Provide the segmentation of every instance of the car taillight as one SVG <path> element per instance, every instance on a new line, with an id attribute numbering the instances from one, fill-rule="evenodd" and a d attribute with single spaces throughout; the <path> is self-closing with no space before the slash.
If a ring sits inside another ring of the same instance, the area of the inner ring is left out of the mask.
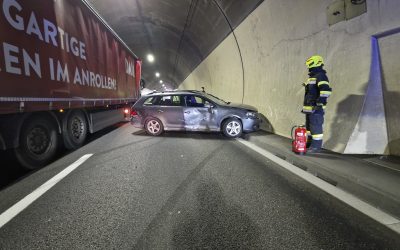
<path id="1" fill-rule="evenodd" d="M 133 109 L 131 109 L 131 113 L 130 114 L 131 116 L 135 116 L 138 115 L 136 111 Z"/>

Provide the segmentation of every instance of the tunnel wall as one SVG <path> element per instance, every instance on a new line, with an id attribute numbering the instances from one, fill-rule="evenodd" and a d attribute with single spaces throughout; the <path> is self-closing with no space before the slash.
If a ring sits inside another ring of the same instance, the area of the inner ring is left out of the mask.
<path id="1" fill-rule="evenodd" d="M 390 154 L 400 155 L 400 61 L 400 28 L 394 34 L 380 38 L 379 41 L 382 76 L 383 89 L 385 110 L 386 114 L 386 119 L 388 131 L 389 144 Z"/>
<path id="2" fill-rule="evenodd" d="M 400 105 L 400 67 L 398 61 L 400 50 L 399 35 L 394 34 L 378 39 L 377 56 L 373 56 L 372 38 L 380 33 L 400 27 L 400 5 L 397 0 L 367 0 L 367 13 L 355 18 L 329 26 L 327 22 L 326 8 L 334 1 L 326 0 L 270 0 L 264 2 L 234 30 L 239 48 L 232 33 L 180 84 L 179 89 L 200 89 L 203 85 L 207 91 L 232 102 L 242 102 L 256 106 L 265 118 L 264 129 L 289 138 L 292 125 L 304 123 L 304 116 L 300 113 L 304 92 L 301 83 L 307 79 L 307 72 L 304 62 L 310 55 L 319 54 L 325 58 L 325 66 L 334 92 L 329 100 L 325 118 L 324 147 L 340 153 L 383 154 L 400 155 L 399 109 Z M 371 73 L 378 64 L 378 76 Z M 380 89 L 381 93 L 375 93 L 374 89 Z"/>

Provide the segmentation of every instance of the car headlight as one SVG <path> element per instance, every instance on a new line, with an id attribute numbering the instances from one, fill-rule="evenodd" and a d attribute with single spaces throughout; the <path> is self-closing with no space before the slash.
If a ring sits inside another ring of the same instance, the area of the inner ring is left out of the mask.
<path id="1" fill-rule="evenodd" d="M 252 118 L 257 118 L 257 113 L 255 112 L 247 112 L 246 115 L 247 117 Z"/>

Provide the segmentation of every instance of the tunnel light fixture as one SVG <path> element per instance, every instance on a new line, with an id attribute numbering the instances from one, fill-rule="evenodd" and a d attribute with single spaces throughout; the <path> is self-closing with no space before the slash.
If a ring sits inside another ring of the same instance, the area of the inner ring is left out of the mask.
<path id="1" fill-rule="evenodd" d="M 155 59 L 153 54 L 148 54 L 147 57 L 148 62 L 152 63 L 152 61 L 153 63 Z"/>
<path id="2" fill-rule="evenodd" d="M 160 80 L 159 83 L 162 84 L 163 82 L 163 80 Z"/>
<path id="3" fill-rule="evenodd" d="M 160 73 L 158 72 L 156 72 L 155 75 L 157 78 L 160 77 Z"/>

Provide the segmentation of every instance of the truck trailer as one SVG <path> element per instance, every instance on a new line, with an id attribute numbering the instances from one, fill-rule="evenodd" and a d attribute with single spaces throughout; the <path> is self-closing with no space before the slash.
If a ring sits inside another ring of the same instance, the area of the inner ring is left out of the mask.
<path id="1" fill-rule="evenodd" d="M 17 0 L 1 0 L 0 29 L 0 149 L 12 151 L 23 167 L 33 169 L 46 165 L 53 159 L 59 146 L 63 145 L 68 149 L 76 149 L 83 145 L 88 133 L 93 133 L 124 119 L 124 109 L 132 106 L 140 94 L 141 61 L 85 0 L 37 0 L 33 1 Z"/>

